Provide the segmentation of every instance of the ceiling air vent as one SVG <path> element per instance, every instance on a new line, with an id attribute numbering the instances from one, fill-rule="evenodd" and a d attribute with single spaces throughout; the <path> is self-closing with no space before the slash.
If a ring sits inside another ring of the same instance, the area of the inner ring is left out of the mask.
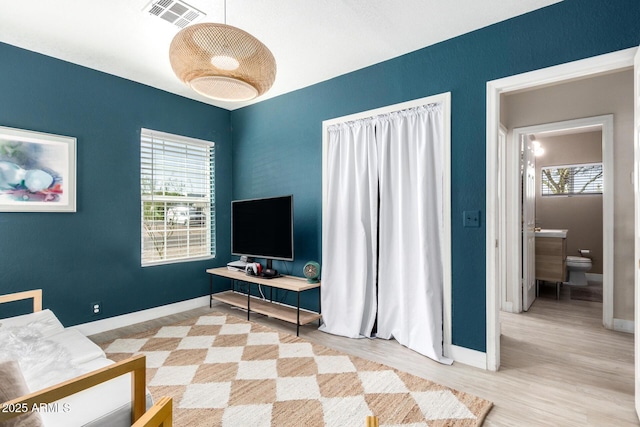
<path id="1" fill-rule="evenodd" d="M 192 23 L 198 20 L 207 14 L 179 0 L 151 0 L 143 10 L 150 14 L 158 17 L 181 28 L 183 28 Z"/>

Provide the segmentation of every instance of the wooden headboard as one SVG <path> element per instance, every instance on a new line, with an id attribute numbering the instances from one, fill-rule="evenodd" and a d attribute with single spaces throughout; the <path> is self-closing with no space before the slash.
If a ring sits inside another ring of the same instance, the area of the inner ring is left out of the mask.
<path id="1" fill-rule="evenodd" d="M 28 299 L 33 299 L 33 312 L 42 311 L 42 289 L 37 289 L 35 290 L 27 291 L 4 295 L 0 295 L 0 303 L 4 303 Z"/>

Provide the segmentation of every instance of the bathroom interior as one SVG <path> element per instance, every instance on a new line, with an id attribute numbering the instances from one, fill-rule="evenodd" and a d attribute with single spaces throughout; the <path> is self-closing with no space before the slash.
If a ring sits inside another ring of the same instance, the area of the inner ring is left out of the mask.
<path id="1" fill-rule="evenodd" d="M 602 139 L 595 135 L 593 154 L 605 164 L 606 178 L 604 194 L 600 196 L 542 197 L 537 195 L 535 214 L 537 225 L 543 229 L 568 229 L 567 255 L 579 255 L 577 249 L 589 249 L 592 267 L 586 276 L 597 281 L 603 274 L 602 310 L 602 325 L 607 329 L 630 333 L 634 332 L 635 306 L 634 302 L 636 261 L 634 255 L 635 235 L 633 170 L 634 166 L 634 74 L 632 69 L 621 69 L 620 71 L 506 94 L 500 96 L 500 123 L 505 132 L 503 157 L 504 173 L 508 178 L 520 168 L 517 155 L 509 147 L 516 147 L 514 136 L 518 130 L 530 128 L 561 129 L 576 128 L 574 121 L 585 124 L 602 124 Z M 523 284 L 516 279 L 522 272 L 522 261 L 514 250 L 504 253 L 500 293 L 500 310 L 507 313 L 520 313 L 528 310 L 523 303 Z M 554 147 L 547 140 L 562 136 L 551 133 L 539 134 L 537 130 L 531 130 L 540 142 L 545 152 L 536 159 L 536 166 L 562 165 L 587 162 L 582 159 L 588 148 L 582 144 L 563 160 L 554 158 Z M 511 186 L 518 182 L 510 177 L 499 191 L 506 195 L 503 200 L 506 218 L 503 234 L 507 247 L 516 247 L 521 233 L 510 234 L 509 212 L 516 212 L 521 201 L 522 189 Z M 556 285 L 552 282 L 539 286 L 540 294 L 538 298 L 532 293 L 534 309 L 537 299 L 556 304 Z M 569 309 L 584 302 L 570 300 L 570 286 L 559 286 L 562 298 L 556 305 Z M 583 233 L 579 231 L 583 222 L 596 219 L 600 222 Z M 579 206 L 594 201 L 598 203 L 597 208 Z M 584 238 L 597 239 L 597 243 L 575 241 Z M 538 194 L 542 183 L 532 184 Z M 586 142 L 579 133 L 573 132 L 582 143 Z M 544 211 L 554 213 L 557 209 L 557 216 L 548 216 Z M 572 203 L 578 204 L 578 208 L 564 207 Z M 587 210 L 589 214 L 585 220 L 580 219 Z M 600 303 L 591 303 L 596 310 Z"/>
<path id="2" fill-rule="evenodd" d="M 566 203 L 578 203 L 601 198 L 603 207 L 591 210 L 590 214 L 602 214 L 603 225 L 594 227 L 585 235 L 602 234 L 602 244 L 579 247 L 573 246 L 578 220 L 572 218 L 580 213 L 572 212 L 568 222 L 558 224 L 553 217 L 547 219 L 540 215 L 544 206 L 537 202 L 537 225 L 544 229 L 569 229 L 567 255 L 577 255 L 576 250 L 585 248 L 591 251 L 592 267 L 589 274 L 603 274 L 602 324 L 605 328 L 628 333 L 634 333 L 635 306 L 634 302 L 636 261 L 634 256 L 635 230 L 633 173 L 634 167 L 634 74 L 632 69 L 622 69 L 617 72 L 598 75 L 592 77 L 505 94 L 500 97 L 500 123 L 506 134 L 503 140 L 505 173 L 508 178 L 519 169 L 517 154 L 509 150 L 516 145 L 513 138 L 515 132 L 521 129 L 544 127 L 550 129 L 576 128 L 574 121 L 591 124 L 600 123 L 603 127 L 601 151 L 595 150 L 606 166 L 605 193 L 601 196 L 564 197 Z M 523 269 L 517 267 L 517 251 L 504 253 L 500 294 L 500 310 L 509 313 L 519 313 L 526 310 L 521 302 L 523 293 L 522 284 L 516 279 Z M 507 197 L 503 198 L 505 213 L 517 211 L 519 189 L 511 187 L 518 182 L 511 178 L 504 180 L 506 187 L 499 189 Z M 536 134 L 546 152 L 535 161 L 537 166 L 551 165 L 551 147 L 543 141 L 559 135 L 548 134 Z M 541 285 L 539 299 L 548 302 L 555 301 L 556 288 L 552 282 Z M 516 246 L 520 233 L 511 234 L 507 214 L 505 224 L 505 247 Z M 582 155 L 587 148 L 583 147 L 573 153 L 568 161 L 553 160 L 555 164 L 568 164 L 582 162 L 576 156 Z M 557 304 L 571 308 L 574 304 L 566 304 L 570 291 L 568 286 L 561 286 L 562 300 Z M 554 201 L 547 197 L 541 202 L 558 203 L 561 199 Z M 539 191 L 541 184 L 532 185 Z M 570 126 L 559 126 L 566 121 Z M 570 301 L 581 305 L 583 301 Z"/>
<path id="3" fill-rule="evenodd" d="M 536 277 L 540 268 L 545 269 L 547 260 L 553 260 L 549 255 L 549 249 L 564 256 L 563 276 L 541 275 L 552 280 L 538 280 L 538 297 L 602 302 L 603 252 L 602 135 L 602 130 L 597 127 L 535 135 L 531 135 L 535 149 L 536 189 L 535 205 L 536 245 Z M 584 175 L 581 184 L 574 183 L 572 191 L 577 194 L 563 195 L 555 194 L 566 184 L 560 176 L 560 171 L 573 170 Z"/>

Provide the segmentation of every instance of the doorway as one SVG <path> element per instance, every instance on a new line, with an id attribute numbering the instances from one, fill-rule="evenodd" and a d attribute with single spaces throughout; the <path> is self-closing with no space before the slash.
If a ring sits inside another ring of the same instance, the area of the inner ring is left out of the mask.
<path id="1" fill-rule="evenodd" d="M 500 183 L 498 170 L 505 170 L 505 174 L 509 173 L 507 166 L 514 168 L 513 162 L 506 161 L 508 156 L 501 157 L 501 147 L 498 146 L 501 111 L 501 95 L 518 91 L 619 71 L 633 66 L 636 48 L 617 52 L 506 78 L 487 83 L 487 216 L 496 218 L 496 221 L 487 221 L 487 252 L 486 302 L 487 310 L 487 349 L 486 353 L 487 369 L 498 370 L 500 363 L 500 330 L 499 325 L 500 289 L 504 288 L 502 282 L 503 278 L 501 265 L 505 266 L 503 256 L 509 253 L 509 245 L 514 239 L 509 239 L 509 230 L 520 230 L 521 218 L 515 219 L 507 215 L 509 202 L 503 202 L 499 194 Z M 507 231 L 503 233 L 498 224 L 506 222 Z M 506 195 L 514 193 L 506 189 Z"/>
<path id="2" fill-rule="evenodd" d="M 523 127 L 513 129 L 506 150 L 509 155 L 506 162 L 513 162 L 522 166 L 510 169 L 519 175 L 506 177 L 507 181 L 519 182 L 524 169 L 522 162 L 533 163 L 536 178 L 541 167 L 535 154 L 526 158 L 521 155 L 521 141 L 550 141 L 570 143 L 568 147 L 580 153 L 563 153 L 560 161 L 548 160 L 542 166 L 561 165 L 571 163 L 587 163 L 589 159 L 601 161 L 602 171 L 602 195 L 576 195 L 571 197 L 561 196 L 555 200 L 549 201 L 539 195 L 542 188 L 540 177 L 535 179 L 534 187 L 521 185 L 514 186 L 523 205 L 522 214 L 519 206 L 513 203 L 508 204 L 506 215 L 514 225 L 521 214 L 525 220 L 522 225 L 531 224 L 513 231 L 525 236 L 532 236 L 534 228 L 551 229 L 569 229 L 567 236 L 567 256 L 579 256 L 578 249 L 590 249 L 597 269 L 602 275 L 603 325 L 608 329 L 613 329 L 614 225 L 614 115 L 603 115 Z M 507 284 L 511 285 L 510 292 L 505 292 L 505 296 L 512 296 L 512 301 L 503 301 L 502 306 L 511 306 L 511 312 L 527 311 L 536 295 L 535 263 L 535 252 L 530 245 L 518 245 L 517 239 L 509 239 L 510 248 L 506 257 L 508 266 L 522 262 L 522 269 L 511 269 Z M 602 237 L 590 239 L 586 234 L 591 232 L 588 218 L 601 215 L 597 225 Z M 560 217 L 557 221 L 551 217 L 555 212 Z M 533 218 L 526 211 L 534 211 Z M 600 151 L 600 156 L 594 152 L 594 148 Z M 598 241 L 597 245 L 584 243 Z M 593 213 L 594 208 L 601 210 Z"/>

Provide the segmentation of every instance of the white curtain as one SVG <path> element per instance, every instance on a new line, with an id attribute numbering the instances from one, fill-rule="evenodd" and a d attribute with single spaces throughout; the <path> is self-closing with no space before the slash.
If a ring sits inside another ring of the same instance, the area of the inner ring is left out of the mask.
<path id="1" fill-rule="evenodd" d="M 443 281 L 442 244 L 444 225 L 443 208 L 443 158 L 444 130 L 441 104 L 434 104 L 377 117 L 377 131 L 380 199 L 379 228 L 378 311 L 377 337 L 389 339 L 393 337 L 400 343 L 439 362 L 451 364 L 451 360 L 443 356 L 443 309 Z"/>
<path id="2" fill-rule="evenodd" d="M 324 324 L 320 330 L 349 337 L 370 336 L 377 313 L 377 336 L 386 339 L 395 338 L 399 343 L 442 363 L 453 363 L 443 356 L 443 277 L 442 248 L 444 224 L 443 211 L 443 172 L 444 128 L 442 104 L 432 104 L 357 121 L 338 124 L 329 128 L 327 167 L 327 201 L 323 247 L 322 312 Z"/>
<path id="3" fill-rule="evenodd" d="M 377 242 L 378 166 L 374 127 L 371 120 L 361 120 L 336 125 L 329 128 L 328 155 L 328 196 L 322 246 L 323 272 L 321 297 L 323 321 L 321 331 L 353 338 L 370 336 L 375 319 L 377 303 L 375 285 L 377 269 Z"/>

